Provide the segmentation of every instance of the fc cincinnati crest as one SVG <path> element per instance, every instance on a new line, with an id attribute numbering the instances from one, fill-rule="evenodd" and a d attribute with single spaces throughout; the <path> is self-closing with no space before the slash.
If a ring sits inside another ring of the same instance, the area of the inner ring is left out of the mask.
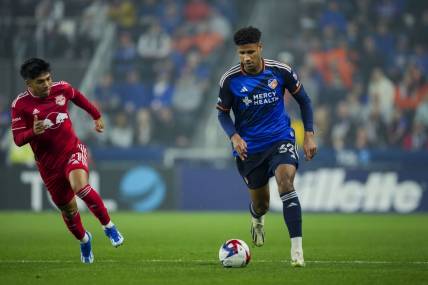
<path id="1" fill-rule="evenodd" d="M 55 100 L 56 104 L 61 106 L 65 105 L 66 101 L 65 97 L 63 95 L 59 95 L 55 97 Z"/>
<path id="2" fill-rule="evenodd" d="M 268 85 L 271 89 L 275 89 L 277 87 L 278 83 L 276 79 L 269 79 L 268 81 Z"/>

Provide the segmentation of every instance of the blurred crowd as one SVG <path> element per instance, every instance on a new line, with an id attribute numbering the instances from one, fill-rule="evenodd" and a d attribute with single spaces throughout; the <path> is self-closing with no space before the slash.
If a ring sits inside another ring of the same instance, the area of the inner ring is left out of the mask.
<path id="1" fill-rule="evenodd" d="M 0 2 L 0 13 L 1 17 L 0 24 L 0 57 L 10 58 L 19 56 L 24 58 L 38 56 L 50 59 L 62 58 L 71 60 L 77 58 L 89 59 L 93 54 L 94 49 L 102 34 L 102 29 L 107 15 L 105 10 L 107 6 L 103 4 L 103 1 L 76 0 L 72 1 L 56 0 L 5 0 Z"/>
<path id="2" fill-rule="evenodd" d="M 182 147 L 189 146 L 197 119 L 206 104 L 205 95 L 209 89 L 217 86 L 218 64 L 226 52 L 224 48 L 226 43 L 230 44 L 233 31 L 244 22 L 239 17 L 243 1 L 212 0 L 23 0 L 6 0 L 0 2 L 0 58 L 11 58 L 19 51 L 24 58 L 36 54 L 50 59 L 57 58 L 72 60 L 76 58 L 91 59 L 102 35 L 107 20 L 116 23 L 117 31 L 111 67 L 96 85 L 92 98 L 102 110 L 109 131 L 103 136 L 89 135 L 83 138 L 88 144 L 121 147 L 156 145 Z M 320 146 L 338 149 L 351 149 L 394 148 L 406 150 L 428 149 L 428 5 L 425 1 L 387 0 L 370 1 L 366 0 L 297 0 L 291 24 L 277 30 L 284 34 L 264 35 L 262 40 L 273 36 L 280 51 L 278 58 L 296 69 L 314 104 L 316 131 Z M 0 133 L 3 149 L 8 147 L 9 103 L 8 98 L 0 97 Z M 289 108 L 293 118 L 300 118 L 299 108 Z"/>
<path id="3" fill-rule="evenodd" d="M 153 145 L 184 147 L 188 146 L 195 126 L 195 120 L 204 105 L 204 96 L 210 82 L 213 68 L 218 61 L 225 41 L 230 39 L 237 17 L 236 1 L 218 0 L 78 0 L 71 1 L 56 0 L 17 0 L 12 3 L 1 2 L 5 9 L 1 12 L 13 20 L 0 26 L 1 33 L 0 43 L 3 47 L 0 52 L 0 57 L 13 57 L 17 51 L 14 43 L 21 42 L 26 44 L 18 46 L 24 58 L 36 55 L 50 59 L 60 58 L 72 61 L 77 58 L 90 60 L 102 36 L 107 21 L 114 22 L 117 28 L 111 68 L 96 85 L 92 98 L 102 111 L 108 131 L 103 135 L 99 136 L 88 133 L 82 138 L 89 144 L 122 147 Z M 68 78 L 55 78 L 60 81 Z"/>
<path id="4" fill-rule="evenodd" d="M 107 117 L 110 132 L 105 137 L 94 136 L 95 143 L 123 147 L 148 145 L 153 144 L 167 146 L 184 147 L 189 146 L 196 119 L 205 103 L 204 96 L 211 81 L 211 73 L 219 59 L 225 40 L 229 40 L 236 17 L 233 1 L 222 0 L 218 1 L 196 0 L 146 0 L 142 1 L 111 1 L 107 14 L 118 26 L 117 39 L 111 71 L 104 75 L 94 91 L 96 100 Z"/>
<path id="5" fill-rule="evenodd" d="M 303 83 L 315 106 L 314 116 L 320 145 L 332 147 L 337 150 L 344 149 L 393 148 L 408 150 L 428 149 L 428 32 L 428 3 L 424 1 L 386 0 L 373 1 L 363 0 L 347 1 L 329 0 L 323 1 L 308 0 L 299 2 L 296 30 L 292 35 L 285 34 L 279 59 L 290 60 L 300 75 Z"/>

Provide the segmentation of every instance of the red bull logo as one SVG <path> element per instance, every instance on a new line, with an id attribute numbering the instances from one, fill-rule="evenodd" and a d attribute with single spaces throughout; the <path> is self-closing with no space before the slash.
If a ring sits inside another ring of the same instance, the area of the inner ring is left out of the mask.
<path id="1" fill-rule="evenodd" d="M 63 113 L 53 112 L 49 114 L 48 115 L 43 121 L 43 122 L 45 129 L 55 129 L 59 127 L 67 118 L 68 120 L 68 115 L 67 113 Z"/>

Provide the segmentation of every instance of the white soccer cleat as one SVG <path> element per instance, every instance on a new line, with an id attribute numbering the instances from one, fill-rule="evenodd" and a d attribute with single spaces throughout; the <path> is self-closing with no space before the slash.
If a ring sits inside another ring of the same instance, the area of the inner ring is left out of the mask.
<path id="1" fill-rule="evenodd" d="M 304 267 L 305 265 L 304 259 L 303 256 L 303 250 L 293 250 L 292 248 L 291 253 L 291 265 L 294 267 Z"/>
<path id="2" fill-rule="evenodd" d="M 252 240 L 254 245 L 260 247 L 264 244 L 265 237 L 264 226 L 264 216 L 263 216 L 259 218 L 258 219 L 253 217 L 252 216 L 251 229 Z"/>

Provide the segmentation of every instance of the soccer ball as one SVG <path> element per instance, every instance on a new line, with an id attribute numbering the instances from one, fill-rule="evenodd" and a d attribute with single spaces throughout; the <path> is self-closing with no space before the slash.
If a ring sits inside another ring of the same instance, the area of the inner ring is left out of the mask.
<path id="1" fill-rule="evenodd" d="M 219 250 L 219 259 L 221 263 L 224 267 L 245 267 L 249 262 L 251 258 L 250 251 L 248 245 L 244 241 L 237 239 L 230 239 L 223 243 Z"/>

